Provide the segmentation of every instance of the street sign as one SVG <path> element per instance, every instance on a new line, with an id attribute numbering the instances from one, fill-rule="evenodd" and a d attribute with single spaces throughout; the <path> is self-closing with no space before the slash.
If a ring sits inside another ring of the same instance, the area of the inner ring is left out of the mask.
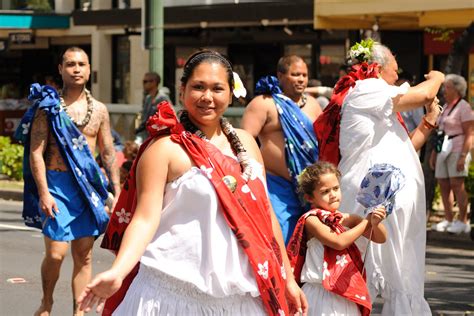
<path id="1" fill-rule="evenodd" d="M 9 33 L 9 40 L 11 44 L 19 44 L 17 45 L 26 44 L 33 44 L 35 43 L 35 39 L 33 33 L 30 33 L 23 32 L 19 33 Z"/>

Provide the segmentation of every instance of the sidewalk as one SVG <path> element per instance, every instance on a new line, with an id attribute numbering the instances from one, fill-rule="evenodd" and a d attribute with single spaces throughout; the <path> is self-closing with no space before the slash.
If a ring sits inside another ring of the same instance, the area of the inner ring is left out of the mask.
<path id="1" fill-rule="evenodd" d="M 23 199 L 23 191 L 22 186 L 23 186 L 22 182 L 12 181 L 7 180 L 3 179 L 0 176 L 0 199 L 18 201 L 22 201 Z"/>

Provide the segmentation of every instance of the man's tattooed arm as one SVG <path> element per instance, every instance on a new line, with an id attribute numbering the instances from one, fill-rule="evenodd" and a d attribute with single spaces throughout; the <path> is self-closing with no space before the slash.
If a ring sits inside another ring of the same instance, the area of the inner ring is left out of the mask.
<path id="1" fill-rule="evenodd" d="M 115 150 L 113 144 L 113 140 L 111 132 L 110 121 L 109 114 L 105 106 L 106 105 L 101 104 L 101 121 L 98 133 L 98 144 L 101 157 L 104 168 L 106 169 L 110 177 L 110 180 L 115 192 L 116 198 L 120 192 L 120 186 L 119 169 L 116 163 L 116 155 Z"/>
<path id="2" fill-rule="evenodd" d="M 48 142 L 49 128 L 46 115 L 43 110 L 37 109 L 32 125 L 30 136 L 30 166 L 34 180 L 35 180 L 40 198 L 49 193 L 46 177 L 46 167 L 43 155 L 46 149 Z"/>

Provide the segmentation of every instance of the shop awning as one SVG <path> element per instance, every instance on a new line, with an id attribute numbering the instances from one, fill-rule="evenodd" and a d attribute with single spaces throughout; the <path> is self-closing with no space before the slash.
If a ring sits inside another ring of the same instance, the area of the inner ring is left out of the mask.
<path id="1" fill-rule="evenodd" d="M 0 10 L 0 29 L 65 29 L 69 28 L 70 24 L 70 19 L 69 15 L 44 14 L 26 13 L 2 13 Z"/>
<path id="2" fill-rule="evenodd" d="M 474 19 L 474 0 L 314 0 L 314 29 L 369 29 L 376 25 L 382 30 L 400 30 L 407 29 L 411 30 L 422 29 L 428 27 L 451 28 L 466 28 Z"/>
<path id="3" fill-rule="evenodd" d="M 313 19 L 313 4 L 311 0 L 294 0 L 290 1 L 282 1 L 242 3 L 221 4 L 190 6 L 172 6 L 164 8 L 164 29 L 173 29 L 200 28 L 203 23 L 209 28 L 239 27 L 249 26 L 247 27 L 267 25 L 271 26 L 280 25 L 295 25 L 310 24 Z M 139 26 L 141 23 L 141 8 L 132 8 L 130 9 L 121 9 L 101 10 L 81 11 L 77 10 L 72 13 L 72 18 L 75 25 L 85 25 L 108 26 L 118 25 L 133 26 Z"/>

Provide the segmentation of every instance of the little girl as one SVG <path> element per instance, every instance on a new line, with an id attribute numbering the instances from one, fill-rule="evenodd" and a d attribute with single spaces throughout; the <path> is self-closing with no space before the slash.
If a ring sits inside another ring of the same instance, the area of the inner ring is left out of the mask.
<path id="1" fill-rule="evenodd" d="M 288 246 L 288 252 L 297 282 L 305 283 L 302 288 L 308 300 L 308 315 L 369 315 L 372 307 L 365 281 L 365 275 L 363 271 L 363 264 L 359 250 L 354 242 L 362 235 L 378 243 L 383 243 L 386 239 L 386 231 L 381 221 L 385 218 L 386 214 L 384 207 L 377 208 L 365 218 L 352 214 L 338 212 L 341 196 L 339 183 L 340 173 L 333 164 L 325 162 L 318 162 L 304 169 L 298 179 L 300 192 L 304 194 L 305 199 L 311 203 L 312 209 L 300 218 Z"/>

